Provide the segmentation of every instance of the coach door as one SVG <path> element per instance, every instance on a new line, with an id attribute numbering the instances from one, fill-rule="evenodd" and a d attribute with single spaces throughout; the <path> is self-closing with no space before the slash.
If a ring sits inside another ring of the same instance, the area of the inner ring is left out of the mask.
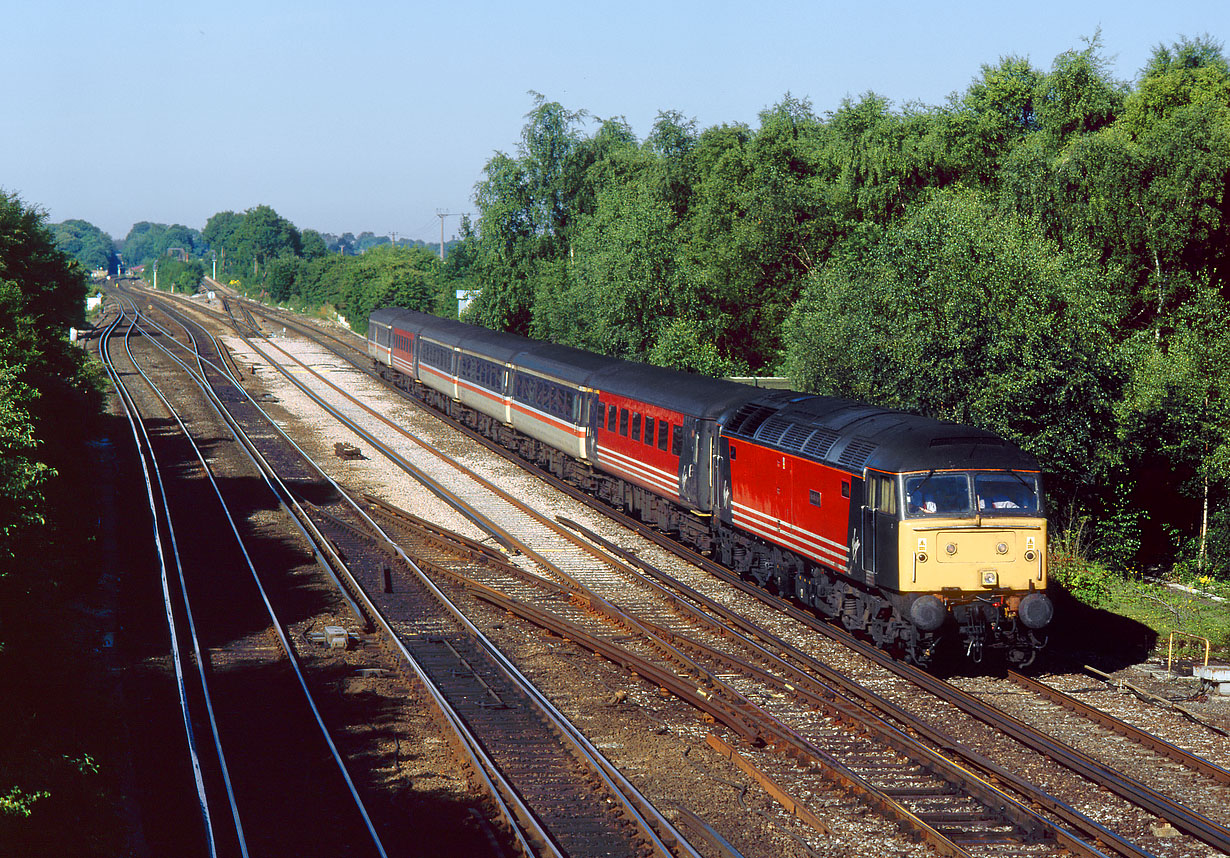
<path id="1" fill-rule="evenodd" d="M 703 475 L 701 466 L 703 459 L 701 421 L 689 416 L 684 418 L 682 427 L 683 431 L 679 465 L 679 479 L 680 497 L 686 504 L 703 509 L 708 508 L 708 497 L 701 498 L 702 479 Z"/>

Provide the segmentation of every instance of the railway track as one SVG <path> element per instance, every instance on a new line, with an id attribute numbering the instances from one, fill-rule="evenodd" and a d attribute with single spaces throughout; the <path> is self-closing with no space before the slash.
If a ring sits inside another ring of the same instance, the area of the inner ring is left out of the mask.
<path id="1" fill-rule="evenodd" d="M 1195 814 L 1188 816 L 1185 808 L 1153 803 L 1156 798 L 1149 796 L 1150 788 L 1139 789 L 1137 784 L 1131 784 L 1132 778 L 1121 779 L 1118 788 L 1107 784 L 1108 788 L 1117 789 L 1130 801 L 1140 804 L 1146 811 L 1170 820 L 1179 829 L 1210 844 L 1213 848 L 1224 849 L 1224 829 L 1207 814 Z M 1076 826 L 1087 825 L 1085 836 L 1092 842 L 1100 843 L 1110 851 L 1118 851 L 1124 854 L 1149 854 L 1134 849 L 1126 840 L 1099 826 L 1091 820 L 1080 821 L 1081 814 L 1055 800 L 1051 800 L 1048 811 L 1066 819 L 1068 824 Z M 974 751 L 968 751 L 964 757 L 964 764 L 981 770 L 990 777 L 1002 783 L 1012 783 L 1015 778 L 1017 787 L 1025 785 L 1023 779 L 1014 776 L 1002 766 Z M 998 725 L 995 729 L 1004 729 L 1002 725 L 1011 723 L 1003 720 L 990 709 L 969 702 L 957 703 L 960 697 L 943 688 L 946 682 L 929 689 L 930 693 L 936 694 L 949 701 L 949 705 L 962 706 L 970 713 L 982 712 L 978 716 L 988 723 Z M 747 594 L 770 605 L 773 610 L 795 622 L 802 622 L 810 626 L 816 622 L 814 617 L 799 611 L 787 603 L 769 598 L 761 589 L 748 587 Z M 771 646 L 776 652 L 789 654 L 791 659 L 798 659 L 806 672 L 818 672 L 815 665 L 807 662 L 810 656 L 791 653 L 791 649 L 799 649 L 780 641 L 772 642 L 772 635 L 767 635 L 763 631 L 751 633 L 751 637 Z M 911 725 L 909 730 L 932 734 L 932 743 L 939 747 L 959 745 L 941 732 L 927 726 Z M 1041 731 L 1025 729 L 1018 738 L 1025 743 L 1037 742 L 1045 746 Z M 907 723 L 900 712 L 893 714 L 891 700 L 888 706 L 877 704 L 882 717 L 897 719 L 899 723 Z M 836 687 L 843 689 L 842 693 L 856 699 L 860 697 L 860 692 L 843 686 L 839 674 L 832 681 Z M 725 575 L 729 582 L 743 587 L 744 582 L 740 582 L 719 568 L 707 566 L 709 573 L 720 576 Z M 1060 758 L 1066 760 L 1065 765 L 1075 765 L 1078 771 L 1081 764 L 1073 762 L 1077 759 L 1061 747 L 1057 753 Z M 831 627 L 816 624 L 811 630 L 826 633 L 832 631 Z M 1036 796 L 1025 799 L 1046 807 L 1046 801 L 1039 801 Z M 555 559 L 560 549 L 552 548 L 545 552 Z M 691 562 L 705 565 L 705 558 L 690 557 Z M 871 661 L 878 651 L 872 651 L 861 656 Z M 912 677 L 908 681 L 919 687 L 928 687 Z M 665 624 L 646 621 L 646 625 L 665 628 Z M 293 321 L 279 319 L 279 324 L 287 323 L 287 327 L 295 326 Z M 885 671 L 894 669 L 886 663 L 880 666 Z M 345 349 L 340 345 L 336 345 L 337 353 L 344 353 Z M 496 537 L 502 541 L 507 539 L 506 533 Z M 1094 776 L 1095 764 L 1086 776 Z M 246 322 L 251 325 L 258 324 L 250 317 Z M 843 641 L 848 645 L 852 643 L 857 647 L 857 642 Z M 865 690 L 861 695 L 865 698 L 869 696 Z M 644 534 L 648 537 L 658 538 L 651 534 Z M 1205 774 L 1215 780 L 1217 776 Z M 479 516 L 477 520 L 482 520 L 485 516 Z M 678 550 L 672 545 L 671 551 Z M 835 633 L 838 638 L 842 637 L 839 633 Z M 1011 732 L 1020 729 L 1013 727 Z"/>
<path id="2" fill-rule="evenodd" d="M 1091 822 L 1086 820 L 1087 830 L 1095 840 L 1102 841 L 1114 842 L 1114 837 L 1107 832 L 1104 828 L 1100 828 Z M 1139 852 L 1134 852 L 1131 846 L 1120 841 L 1117 846 L 1126 854 L 1139 854 Z M 974 822 L 975 825 L 985 827 L 987 821 L 978 819 L 976 815 L 973 819 L 969 819 L 966 821 Z M 1205 829 L 1205 832 L 1214 837 L 1219 836 L 1214 827 Z M 1049 799 L 1049 804 L 1059 809 L 1060 803 L 1053 799 Z M 1183 812 L 1171 809 L 1166 812 L 1173 815 L 1180 814 Z M 967 840 L 974 840 L 974 838 L 968 834 L 970 832 L 960 832 L 967 836 Z M 935 814 L 937 820 L 946 815 L 935 813 L 935 810 L 930 812 Z M 928 788 L 916 788 L 922 793 L 926 793 Z M 957 814 L 950 813 L 946 816 L 951 820 L 953 816 L 957 816 Z M 1134 798 L 1139 799 L 1141 793 L 1139 792 L 1134 793 Z M 1160 807 L 1155 805 L 1148 809 L 1156 811 Z M 941 739 L 941 744 L 951 744 L 951 742 L 946 742 Z M 910 724 L 910 729 L 915 729 L 915 724 Z M 964 816 L 969 816 L 968 810 L 964 812 Z M 1030 800 L 1037 800 L 1036 794 Z M 549 551 L 557 551 L 557 549 L 553 548 Z M 1196 825 L 1202 825 L 1198 821 Z M 728 720 L 735 720 L 728 717 Z M 931 788 L 933 793 L 935 788 Z M 859 754 L 855 754 L 855 756 L 860 756 Z M 990 768 L 994 770 L 994 766 Z M 1036 789 L 1033 793 L 1037 793 Z M 1025 826 L 1020 827 L 1025 828 Z"/>
<path id="3" fill-rule="evenodd" d="M 528 855 L 696 855 L 685 840 L 485 638 L 387 542 L 353 538 L 360 527 L 371 525 L 360 510 L 282 434 L 267 431 L 272 422 L 250 397 L 230 398 L 226 406 L 268 479 L 279 483 L 279 501 L 299 519 L 303 532 L 311 534 L 320 564 L 329 567 L 358 617 L 375 627 L 407 676 L 423 688 L 441 722 L 452 732 L 457 750 L 475 784 L 484 787 L 518 850 Z M 393 569 L 400 570 L 397 587 L 390 586 Z M 203 372 L 219 372 L 220 363 Z"/>
<path id="4" fill-rule="evenodd" d="M 186 739 L 193 768 L 203 848 L 208 855 L 248 855 L 252 851 L 295 851 L 312 843 L 326 843 L 340 855 L 387 855 L 320 714 L 320 707 L 305 678 L 303 667 L 267 594 L 248 550 L 251 534 L 243 533 L 203 447 L 205 418 L 199 400 L 186 405 L 180 397 L 170 397 L 153 375 L 170 373 L 173 356 L 166 345 L 148 346 L 165 337 L 132 304 L 120 310 L 99 341 L 100 355 L 123 403 L 141 456 L 162 575 L 163 599 Z M 258 762 L 228 751 L 255 743 L 268 750 Z M 188 466 L 200 471 L 190 479 L 178 479 L 173 473 Z M 292 814 L 297 824 L 289 830 L 274 806 Z M 288 745 L 287 734 L 306 744 Z"/>

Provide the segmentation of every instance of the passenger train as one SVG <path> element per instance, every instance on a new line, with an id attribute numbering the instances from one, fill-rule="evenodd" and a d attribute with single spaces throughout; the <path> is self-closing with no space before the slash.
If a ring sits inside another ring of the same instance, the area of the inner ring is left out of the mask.
<path id="1" fill-rule="evenodd" d="M 1012 666 L 1027 666 L 1044 645 L 1053 610 L 1047 590 L 1047 531 L 1039 466 L 1033 457 L 989 432 L 843 399 L 764 389 L 595 354 L 402 309 L 386 308 L 370 314 L 368 352 L 383 376 L 427 403 L 605 501 L 659 527 L 768 589 L 794 598 L 900 656 L 923 666 L 952 644 L 975 661 L 994 651 Z"/>

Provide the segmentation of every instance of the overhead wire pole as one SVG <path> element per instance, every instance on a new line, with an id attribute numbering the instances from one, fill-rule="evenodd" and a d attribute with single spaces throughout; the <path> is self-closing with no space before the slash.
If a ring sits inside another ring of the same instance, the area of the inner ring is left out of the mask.
<path id="1" fill-rule="evenodd" d="M 449 216 L 464 216 L 469 213 L 460 213 L 442 212 L 437 210 L 436 214 L 440 219 L 440 259 L 442 263 L 445 258 L 445 252 L 444 248 L 445 244 L 444 236 L 445 218 Z"/>

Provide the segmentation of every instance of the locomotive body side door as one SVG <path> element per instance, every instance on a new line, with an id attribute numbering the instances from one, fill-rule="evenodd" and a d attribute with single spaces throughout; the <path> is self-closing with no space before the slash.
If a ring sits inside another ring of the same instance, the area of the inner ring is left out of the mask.
<path id="1" fill-rule="evenodd" d="M 860 538 L 862 561 L 861 566 L 864 579 L 867 583 L 874 583 L 877 555 L 876 520 L 877 516 L 875 508 L 864 503 L 861 509 L 862 525 Z M 870 484 L 865 482 L 863 487 L 870 488 Z M 870 500 L 870 498 L 865 497 L 865 501 Z M 865 494 L 870 495 L 871 491 Z"/>

